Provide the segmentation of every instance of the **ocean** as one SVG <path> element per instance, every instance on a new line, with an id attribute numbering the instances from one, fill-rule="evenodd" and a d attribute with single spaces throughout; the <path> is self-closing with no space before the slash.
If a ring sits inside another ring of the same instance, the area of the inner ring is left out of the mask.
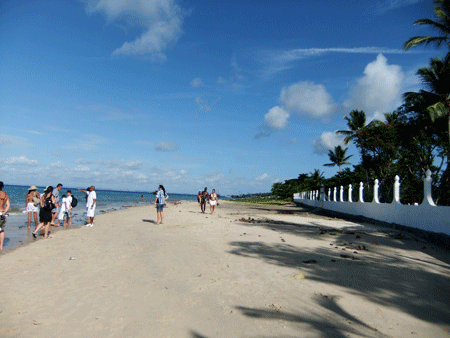
<path id="1" fill-rule="evenodd" d="M 11 206 L 5 229 L 4 252 L 18 246 L 32 241 L 31 232 L 35 230 L 34 217 L 32 218 L 31 229 L 27 227 L 28 214 L 23 212 L 26 206 L 25 198 L 28 191 L 29 186 L 4 185 L 6 186 L 2 189 L 9 195 Z M 96 215 L 107 212 L 126 208 L 127 207 L 147 205 L 154 202 L 156 196 L 151 192 L 136 192 L 122 191 L 96 190 L 97 198 Z M 60 192 L 60 197 L 66 194 L 66 190 L 71 190 L 73 195 L 78 199 L 78 203 L 77 207 L 73 209 L 72 228 L 78 227 L 85 224 L 85 194 L 77 190 L 77 188 L 63 188 Z M 197 201 L 197 195 L 178 194 L 167 192 L 169 196 L 168 203 L 179 201 Z M 57 228 L 51 227 L 51 231 L 65 231 L 62 227 Z M 37 191 L 41 193 L 45 190 L 45 187 L 38 187 Z M 142 202 L 142 195 L 144 200 Z"/>

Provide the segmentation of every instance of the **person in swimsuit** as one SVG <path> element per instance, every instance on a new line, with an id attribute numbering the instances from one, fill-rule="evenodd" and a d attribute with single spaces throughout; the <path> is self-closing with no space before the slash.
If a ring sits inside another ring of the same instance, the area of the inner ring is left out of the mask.
<path id="1" fill-rule="evenodd" d="M 10 200 L 8 194 L 5 192 L 3 190 L 4 185 L 2 181 L 0 181 L 0 251 L 3 251 L 3 245 L 5 237 L 5 228 L 7 216 L 8 216 L 7 213 L 10 207 Z"/>
<path id="2" fill-rule="evenodd" d="M 211 216 L 213 213 L 216 205 L 218 205 L 218 200 L 216 192 L 215 194 L 215 189 L 213 189 L 209 199 L 210 204 Z"/>
<path id="3" fill-rule="evenodd" d="M 39 192 L 36 191 L 37 187 L 33 185 L 28 189 L 28 192 L 26 196 L 26 210 L 28 214 L 28 228 L 32 227 L 31 226 L 31 220 L 34 214 L 35 227 L 39 226 L 38 225 L 38 210 L 39 212 L 38 206 L 40 202 L 40 196 Z"/>
<path id="4" fill-rule="evenodd" d="M 209 193 L 207 192 L 207 188 L 206 186 L 204 191 L 203 191 L 201 196 L 200 199 L 201 212 L 204 214 L 205 213 L 206 205 L 206 199 L 209 198 Z"/>
<path id="5" fill-rule="evenodd" d="M 41 222 L 32 234 L 35 239 L 39 230 L 40 231 L 44 227 L 44 239 L 51 238 L 48 234 L 50 225 L 52 220 L 52 208 L 49 209 L 49 206 L 51 206 L 51 202 L 56 207 L 56 199 L 53 193 L 53 186 L 48 186 L 45 191 L 41 198 L 39 218 Z"/>

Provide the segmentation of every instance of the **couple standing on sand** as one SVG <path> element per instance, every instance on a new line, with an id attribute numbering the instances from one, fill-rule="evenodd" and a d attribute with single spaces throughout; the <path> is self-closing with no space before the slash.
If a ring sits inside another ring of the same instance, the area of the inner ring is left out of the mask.
<path id="1" fill-rule="evenodd" d="M 212 216 L 216 205 L 218 205 L 218 198 L 216 192 L 215 194 L 215 189 L 213 189 L 211 194 L 210 195 L 207 191 L 207 186 L 203 192 L 199 191 L 197 200 L 201 208 L 201 212 L 204 214 L 205 213 L 206 205 L 206 199 L 210 200 L 209 201 L 211 213 Z"/>

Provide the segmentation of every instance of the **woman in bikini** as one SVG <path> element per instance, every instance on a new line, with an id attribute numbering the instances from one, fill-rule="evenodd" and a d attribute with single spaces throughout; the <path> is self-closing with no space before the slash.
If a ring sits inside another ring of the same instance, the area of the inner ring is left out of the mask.
<path id="1" fill-rule="evenodd" d="M 38 211 L 38 206 L 40 202 L 40 196 L 39 192 L 36 191 L 37 187 L 33 185 L 28 190 L 28 192 L 26 196 L 26 210 L 28 214 L 28 228 L 32 227 L 31 226 L 31 220 L 33 215 L 34 215 L 35 227 L 39 226 L 38 225 L 38 219 L 37 215 L 39 210 Z"/>
<path id="2" fill-rule="evenodd" d="M 209 198 L 211 214 L 212 215 L 214 211 L 216 205 L 218 205 L 218 200 L 216 192 L 215 194 L 215 189 L 213 189 L 211 194 Z"/>

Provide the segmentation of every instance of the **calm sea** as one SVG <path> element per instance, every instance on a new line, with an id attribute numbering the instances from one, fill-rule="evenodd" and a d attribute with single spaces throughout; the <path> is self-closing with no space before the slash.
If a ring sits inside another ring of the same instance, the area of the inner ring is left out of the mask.
<path id="1" fill-rule="evenodd" d="M 27 214 L 23 212 L 26 206 L 25 199 L 29 186 L 18 186 L 6 185 L 3 190 L 9 195 L 11 205 L 5 231 L 4 252 L 25 243 L 32 241 L 31 232 L 34 231 L 35 225 L 32 218 L 31 230 L 27 226 Z M 145 205 L 154 202 L 155 196 L 152 192 L 138 192 L 118 191 L 96 190 L 97 198 L 96 215 L 110 211 L 122 209 L 133 206 Z M 75 188 L 63 188 L 60 192 L 60 197 L 66 194 L 66 190 L 70 189 L 75 197 L 79 200 L 77 207 L 73 209 L 74 216 L 72 219 L 72 228 L 85 224 L 85 194 L 79 191 Z M 168 192 L 169 198 L 168 202 L 181 201 L 196 201 L 198 196 L 194 195 L 176 194 Z M 38 187 L 38 191 L 42 193 L 46 187 Z M 53 230 L 55 231 L 65 230 L 61 227 Z M 142 202 L 142 195 L 144 200 Z"/>

